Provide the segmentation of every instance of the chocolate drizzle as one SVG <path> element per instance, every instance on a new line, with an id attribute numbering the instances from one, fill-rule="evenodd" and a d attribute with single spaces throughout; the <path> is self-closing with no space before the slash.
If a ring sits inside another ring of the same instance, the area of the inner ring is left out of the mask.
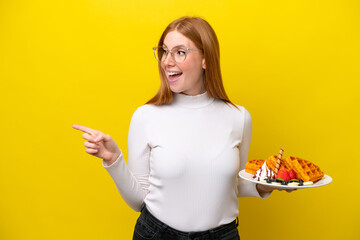
<path id="1" fill-rule="evenodd" d="M 270 171 L 267 167 L 266 169 L 266 176 L 269 180 L 270 179 L 274 177 L 272 171 Z"/>
<path id="2" fill-rule="evenodd" d="M 260 181 L 260 177 L 263 170 L 261 166 L 260 170 L 257 181 Z"/>
<path id="3" fill-rule="evenodd" d="M 265 174 L 265 178 L 263 179 L 267 178 L 269 179 L 274 178 L 274 174 L 273 171 L 272 171 L 267 167 L 266 162 L 266 160 L 263 165 L 256 173 L 253 177 L 253 179 L 258 180 L 256 181 L 260 181 L 261 180 L 261 176 L 264 172 Z"/>

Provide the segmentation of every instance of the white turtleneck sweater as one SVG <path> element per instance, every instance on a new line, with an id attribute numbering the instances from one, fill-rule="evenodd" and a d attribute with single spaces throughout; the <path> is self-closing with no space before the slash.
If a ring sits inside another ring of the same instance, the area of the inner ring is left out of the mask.
<path id="1" fill-rule="evenodd" d="M 213 228 L 233 221 L 238 215 L 238 197 L 255 197 L 266 198 L 270 194 L 260 195 L 256 189 L 256 184 L 241 179 L 238 174 L 240 170 L 245 168 L 251 137 L 252 125 L 251 116 L 245 108 L 238 106 L 240 110 L 217 99 L 213 99 L 206 93 L 194 96 L 174 93 L 174 101 L 169 105 L 156 106 L 147 104 L 140 107 L 133 114 L 130 125 L 128 139 L 128 161 L 126 165 L 122 153 L 113 164 L 108 167 L 103 160 L 103 165 L 112 177 L 121 195 L 128 205 L 136 211 L 140 211 L 144 203 L 150 212 L 161 221 L 174 228 L 181 231 L 201 231 Z"/>

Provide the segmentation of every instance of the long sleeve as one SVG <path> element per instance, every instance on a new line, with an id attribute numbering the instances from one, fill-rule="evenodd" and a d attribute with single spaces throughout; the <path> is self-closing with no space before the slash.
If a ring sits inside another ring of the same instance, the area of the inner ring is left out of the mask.
<path id="1" fill-rule="evenodd" d="M 252 119 L 250 113 L 244 108 L 243 107 L 244 113 L 244 122 L 243 135 L 242 142 L 239 148 L 240 156 L 240 170 L 244 169 L 248 159 L 248 154 L 251 140 L 252 130 Z M 267 198 L 270 194 L 271 193 L 266 193 L 260 195 L 256 188 L 256 183 L 253 183 L 245 180 L 237 176 L 238 184 L 237 186 L 238 190 L 238 196 L 241 197 L 250 197 Z"/>
<path id="2" fill-rule="evenodd" d="M 113 164 L 108 167 L 103 160 L 103 166 L 108 172 L 110 174 L 116 185 L 118 190 L 122 197 L 129 206 L 136 211 L 140 211 L 144 202 L 145 197 L 148 193 L 149 183 L 149 160 L 150 148 L 147 141 L 146 120 L 144 120 L 144 114 L 140 106 L 134 113 L 132 117 L 129 129 L 128 142 L 128 163 L 126 164 L 122 154 L 122 152 L 118 158 Z"/>
<path id="3" fill-rule="evenodd" d="M 129 157 L 126 164 L 122 154 L 111 166 L 104 166 L 113 179 L 122 197 L 131 208 L 138 211 L 146 204 L 147 209 L 159 220 L 180 231 L 204 231 L 233 221 L 239 213 L 239 197 L 249 196 L 263 198 L 269 195 L 259 194 L 256 188 L 256 184 L 241 179 L 238 175 L 238 171 L 244 168 L 247 161 L 251 138 L 252 124 L 250 114 L 241 106 L 237 109 L 228 106 L 224 101 L 212 98 L 206 92 L 196 96 L 174 93 L 173 103 L 159 106 L 146 104 L 138 108 L 134 113 L 131 120 L 128 139 L 128 149 Z"/>

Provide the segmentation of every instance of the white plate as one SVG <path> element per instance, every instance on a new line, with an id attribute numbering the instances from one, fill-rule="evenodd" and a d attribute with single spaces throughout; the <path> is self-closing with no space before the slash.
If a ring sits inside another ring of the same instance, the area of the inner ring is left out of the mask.
<path id="1" fill-rule="evenodd" d="M 245 171 L 245 169 L 244 169 L 240 171 L 239 176 L 244 179 L 251 182 L 258 183 L 258 184 L 270 186 L 274 188 L 281 189 L 295 189 L 308 188 L 312 188 L 317 187 L 324 186 L 332 182 L 332 178 L 330 176 L 326 175 L 325 174 L 323 178 L 312 185 L 306 186 L 296 186 L 280 185 L 276 185 L 269 183 L 265 183 L 258 181 L 253 178 L 254 175 Z"/>

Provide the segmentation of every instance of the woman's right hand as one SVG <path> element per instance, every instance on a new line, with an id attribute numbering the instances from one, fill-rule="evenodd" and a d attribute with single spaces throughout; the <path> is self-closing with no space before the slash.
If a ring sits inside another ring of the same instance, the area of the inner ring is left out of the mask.
<path id="1" fill-rule="evenodd" d="M 74 124 L 72 127 L 83 132 L 83 138 L 87 140 L 84 144 L 86 148 L 87 146 L 86 152 L 92 155 L 100 158 L 104 160 L 107 165 L 111 165 L 118 157 L 121 153 L 121 151 L 118 147 L 116 143 L 110 136 L 103 133 L 97 130 L 92 129 L 81 125 Z"/>

